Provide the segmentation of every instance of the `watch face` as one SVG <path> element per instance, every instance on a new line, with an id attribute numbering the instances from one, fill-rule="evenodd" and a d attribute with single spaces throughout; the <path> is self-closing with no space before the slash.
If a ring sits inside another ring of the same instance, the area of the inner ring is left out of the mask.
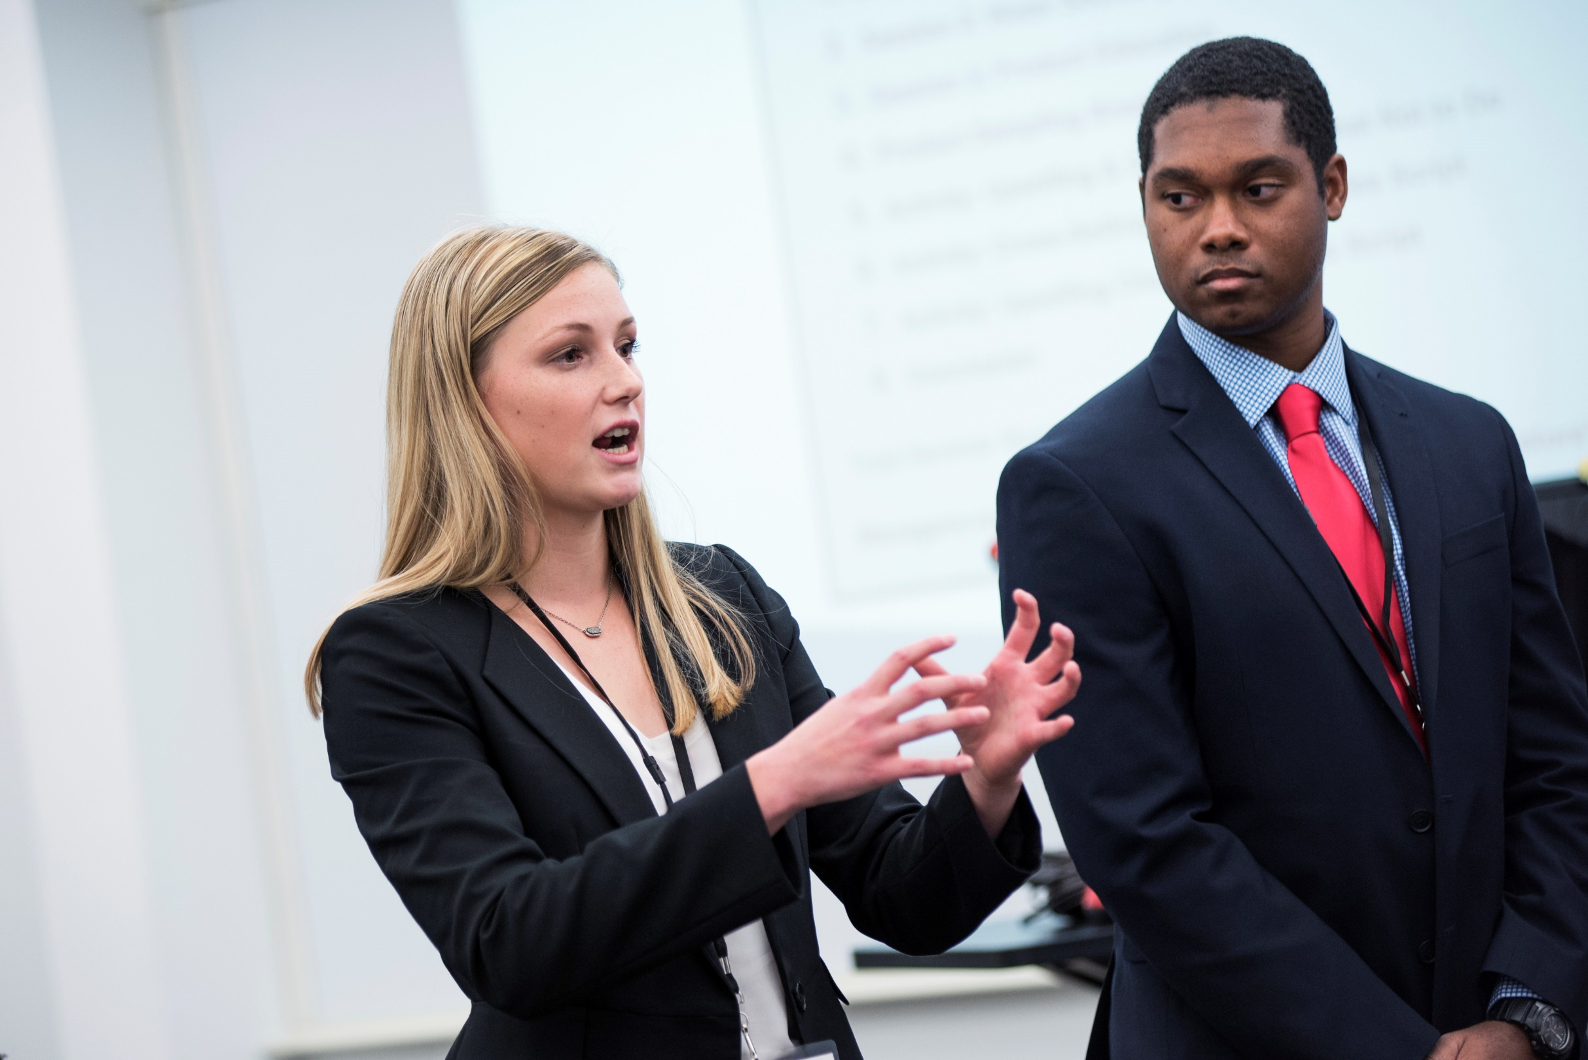
<path id="1" fill-rule="evenodd" d="M 1539 1023 L 1538 1032 L 1542 1044 L 1551 1052 L 1562 1053 L 1571 1045 L 1572 1031 L 1569 1023 L 1559 1012 L 1548 1012 Z"/>

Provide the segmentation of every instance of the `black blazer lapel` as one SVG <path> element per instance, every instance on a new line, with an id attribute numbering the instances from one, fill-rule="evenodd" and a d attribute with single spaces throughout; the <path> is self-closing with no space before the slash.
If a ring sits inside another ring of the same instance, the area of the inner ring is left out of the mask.
<path id="1" fill-rule="evenodd" d="M 1185 412 L 1170 428 L 1244 509 L 1289 564 L 1410 739 L 1415 739 L 1367 630 L 1353 602 L 1340 567 L 1305 508 L 1255 434 L 1238 413 L 1232 401 L 1186 343 L 1173 316 L 1149 358 L 1148 369 L 1161 405 Z"/>
<path id="2" fill-rule="evenodd" d="M 1425 718 L 1430 720 L 1437 696 L 1440 631 L 1440 594 L 1443 570 L 1442 533 L 1432 460 L 1403 395 L 1383 378 L 1382 367 L 1347 348 L 1344 353 L 1347 376 L 1358 412 L 1365 417 L 1383 458 L 1404 552 L 1412 616 L 1412 638 L 1417 661 L 1416 676 Z"/>
<path id="3" fill-rule="evenodd" d="M 759 692 L 754 686 L 747 694 L 746 701 L 724 720 L 714 719 L 701 697 L 696 696 L 696 707 L 707 724 L 717 752 L 721 770 L 725 773 L 789 732 L 788 725 L 779 726 L 771 720 L 780 714 L 774 710 L 758 709 L 753 701 Z M 674 716 L 672 698 L 654 644 L 642 631 L 642 645 L 653 684 L 669 718 Z M 689 666 L 681 658 L 680 665 L 689 674 Z"/>
<path id="4" fill-rule="evenodd" d="M 787 734 L 791 727 L 787 710 L 769 709 L 758 701 L 768 684 L 762 680 L 749 690 L 744 701 L 726 718 L 715 720 L 704 703 L 696 703 L 707 725 L 724 774 Z M 790 971 L 785 956 L 792 951 L 786 929 L 787 911 L 798 907 L 787 907 L 762 919 L 781 977 L 790 982 Z M 808 869 L 805 834 L 805 813 L 794 814 L 780 835 L 774 837 L 774 843 L 788 842 L 803 880 Z M 647 640 L 645 650 L 659 695 L 670 701 L 653 646 Z M 712 943 L 701 949 L 713 970 L 730 990 L 734 988 L 716 960 Z M 802 882 L 798 890 L 803 897 L 805 890 Z"/>
<path id="5" fill-rule="evenodd" d="M 760 691 L 753 686 L 744 702 L 724 720 L 713 720 L 707 713 L 707 719 L 724 773 L 749 757 L 780 739 L 790 731 L 787 724 L 788 712 L 769 709 L 754 700 L 760 699 Z"/>
<path id="6" fill-rule="evenodd" d="M 705 714 L 717 750 L 722 770 L 726 772 L 782 738 L 791 730 L 791 720 L 786 705 L 782 709 L 759 702 L 766 693 L 764 683 L 758 682 L 749 692 L 745 701 L 725 719 L 716 720 Z M 792 818 L 786 828 L 801 864 L 805 863 L 805 814 L 799 813 Z"/>
<path id="7" fill-rule="evenodd" d="M 488 604 L 491 624 L 483 671 L 486 680 L 567 762 L 585 780 L 621 825 L 656 816 L 655 808 L 629 758 L 615 742 L 611 733 L 556 663 L 516 623 L 494 606 Z"/>

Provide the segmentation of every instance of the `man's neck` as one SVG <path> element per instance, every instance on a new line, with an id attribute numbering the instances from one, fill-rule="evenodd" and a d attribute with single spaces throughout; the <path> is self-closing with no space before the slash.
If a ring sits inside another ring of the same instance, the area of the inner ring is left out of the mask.
<path id="1" fill-rule="evenodd" d="M 1328 322 L 1319 291 L 1303 305 L 1300 311 L 1279 323 L 1258 332 L 1235 334 L 1213 331 L 1219 336 L 1293 372 L 1302 372 L 1321 349 L 1328 336 Z"/>

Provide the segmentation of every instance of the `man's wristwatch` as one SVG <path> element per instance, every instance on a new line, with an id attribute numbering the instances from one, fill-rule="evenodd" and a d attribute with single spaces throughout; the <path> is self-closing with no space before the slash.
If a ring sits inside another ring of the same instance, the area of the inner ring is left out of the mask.
<path id="1" fill-rule="evenodd" d="M 1521 1028 L 1527 1036 L 1536 1056 L 1544 1060 L 1567 1060 L 1573 1053 L 1576 1043 L 1576 1034 L 1572 1025 L 1560 1010 L 1536 998 L 1517 997 L 1503 999 L 1492 1007 L 1489 1018 L 1515 1024 Z"/>

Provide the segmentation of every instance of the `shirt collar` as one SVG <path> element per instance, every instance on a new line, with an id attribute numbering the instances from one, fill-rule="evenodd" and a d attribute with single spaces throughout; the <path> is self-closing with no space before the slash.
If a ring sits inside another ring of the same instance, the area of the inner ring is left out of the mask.
<path id="1" fill-rule="evenodd" d="M 1182 313 L 1177 312 L 1176 318 L 1183 337 L 1233 402 L 1247 424 L 1254 427 L 1272 407 L 1286 387 L 1297 382 L 1313 390 L 1354 429 L 1356 416 L 1345 371 L 1342 342 L 1337 318 L 1326 310 L 1327 336 L 1320 350 L 1302 372 L 1295 373 L 1243 347 L 1238 346 L 1204 328 Z"/>

